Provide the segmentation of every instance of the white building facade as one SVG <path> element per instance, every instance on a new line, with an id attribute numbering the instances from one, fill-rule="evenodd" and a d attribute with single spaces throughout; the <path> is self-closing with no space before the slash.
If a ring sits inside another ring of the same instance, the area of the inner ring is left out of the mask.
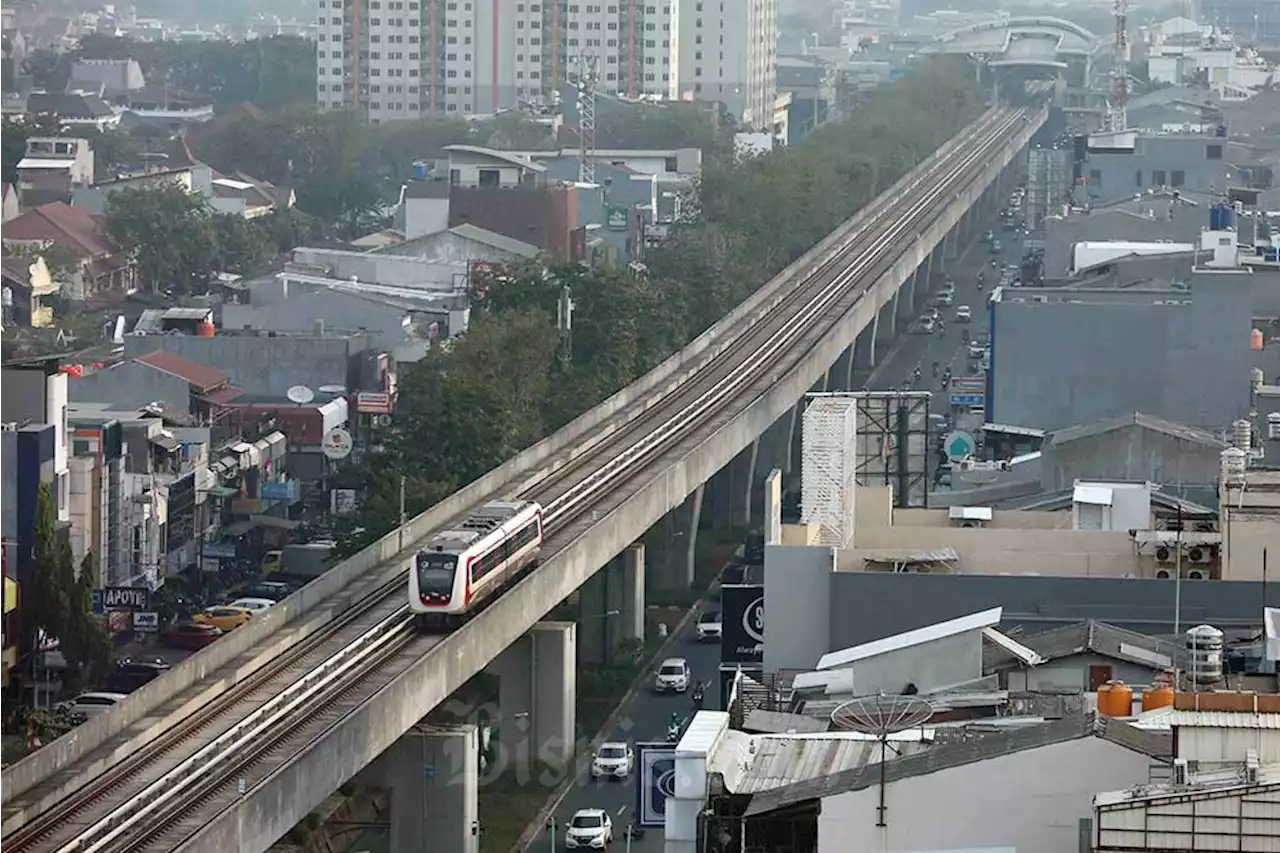
<path id="1" fill-rule="evenodd" d="M 600 3 L 455 0 L 317 0 L 317 104 L 321 110 L 349 109 L 373 122 L 435 117 L 482 116 L 550 99 L 559 86 L 582 71 L 588 60 L 595 62 L 599 91 L 608 95 L 722 101 L 733 115 L 755 129 L 771 129 L 775 91 L 777 0 L 614 0 Z"/>

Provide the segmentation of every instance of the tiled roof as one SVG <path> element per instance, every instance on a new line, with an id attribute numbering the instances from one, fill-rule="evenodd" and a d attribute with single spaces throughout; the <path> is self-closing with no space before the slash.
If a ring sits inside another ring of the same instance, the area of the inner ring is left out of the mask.
<path id="1" fill-rule="evenodd" d="M 746 816 L 765 813 L 797 803 L 869 788 L 877 785 L 925 775 L 1019 752 L 1094 736 L 1160 760 L 1166 760 L 1171 756 L 1172 741 L 1168 734 L 1142 731 L 1120 720 L 1087 715 L 1043 724 L 984 732 L 979 730 L 965 731 L 966 737 L 949 743 L 939 744 L 925 751 L 890 760 L 882 767 L 877 763 L 768 791 L 752 797 Z"/>
<path id="2" fill-rule="evenodd" d="M 114 114 L 110 107 L 98 95 L 86 94 L 42 93 L 37 92 L 30 95 L 28 101 L 28 112 L 35 114 L 53 114 L 65 119 L 95 119 L 108 118 Z"/>
<path id="3" fill-rule="evenodd" d="M 1093 423 L 1067 427 L 1053 432 L 1049 440 L 1050 445 L 1058 445 L 1110 432 L 1130 426 L 1135 425 L 1187 441 L 1220 448 L 1223 446 L 1223 442 L 1207 431 L 1177 423 L 1139 412 Z"/>
<path id="4" fill-rule="evenodd" d="M 5 256 L 0 261 L 0 268 L 5 278 L 24 286 L 30 287 L 30 259 L 16 256 Z"/>
<path id="5" fill-rule="evenodd" d="M 1155 671 L 1185 662 L 1185 651 L 1174 643 L 1095 620 L 1079 622 L 1028 636 L 1018 638 L 1018 642 L 1050 661 L 1087 652 L 1149 668 Z M 986 666 L 1003 666 L 1017 663 L 1000 649 L 985 650 L 984 657 Z"/>
<path id="6" fill-rule="evenodd" d="M 227 383 L 229 378 L 225 372 L 204 365 L 189 361 L 174 354 L 157 351 L 134 359 L 135 361 L 169 374 L 184 379 L 196 389 L 198 393 L 206 393 Z"/>
<path id="7" fill-rule="evenodd" d="M 81 257 L 89 257 L 113 253 L 120 250 L 105 232 L 100 218 L 83 209 L 60 202 L 55 202 L 35 207 L 5 224 L 2 235 L 6 240 L 29 241 L 52 241 L 65 246 Z"/>

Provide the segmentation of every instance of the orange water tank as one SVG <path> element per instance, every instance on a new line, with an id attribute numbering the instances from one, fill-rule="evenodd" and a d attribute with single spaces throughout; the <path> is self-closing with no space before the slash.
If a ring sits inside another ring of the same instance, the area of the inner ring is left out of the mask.
<path id="1" fill-rule="evenodd" d="M 1166 707 L 1172 706 L 1174 701 L 1174 692 L 1171 684 L 1167 682 L 1157 682 L 1143 692 L 1142 699 L 1142 708 L 1144 712 Z"/>
<path id="2" fill-rule="evenodd" d="M 1101 686 L 1097 693 L 1098 713 L 1103 716 L 1116 717 L 1132 717 L 1133 690 L 1121 681 L 1113 680 Z"/>
<path id="3" fill-rule="evenodd" d="M 1253 350 L 1262 350 L 1264 347 L 1264 336 L 1261 330 L 1254 328 L 1251 332 L 1250 338 L 1251 348 Z"/>
<path id="4" fill-rule="evenodd" d="M 197 326 L 197 330 L 196 332 L 198 337 L 215 337 L 216 329 L 213 323 L 208 321 L 202 321 Z"/>

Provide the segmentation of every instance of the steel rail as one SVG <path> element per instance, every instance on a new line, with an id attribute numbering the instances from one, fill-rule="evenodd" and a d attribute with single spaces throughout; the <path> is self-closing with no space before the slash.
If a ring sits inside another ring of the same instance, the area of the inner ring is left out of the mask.
<path id="1" fill-rule="evenodd" d="M 407 607 L 401 607 L 384 621 L 313 669 L 112 813 L 59 851 L 105 851 L 115 842 L 136 843 L 142 839 L 126 840 L 123 835 L 149 818 L 156 818 L 184 792 L 208 780 L 213 766 L 252 760 L 241 755 L 246 750 L 264 750 L 298 723 L 290 724 L 294 717 L 314 713 L 314 702 L 326 693 L 342 689 L 345 677 L 357 681 L 363 674 L 358 664 L 371 659 L 376 651 L 385 650 L 412 637 Z M 757 351 L 749 362 L 734 366 L 727 383 L 719 379 L 714 394 L 684 408 L 640 441 L 644 449 L 606 463 L 603 477 L 592 478 L 586 490 L 577 485 L 561 496 L 547 527 L 554 529 L 572 508 L 592 499 L 596 493 L 652 453 L 653 447 L 668 443 L 737 389 L 754 370 L 783 350 L 858 277 L 901 238 L 900 229 L 870 235 L 875 238 L 871 252 L 875 259 L 841 269 L 833 281 L 824 282 L 818 296 L 809 296 L 803 312 L 786 318 L 784 336 L 775 336 L 768 347 Z M 908 186 L 913 189 L 935 172 L 948 168 L 957 177 L 994 142 L 969 150 L 960 167 L 945 157 Z M 881 210 L 842 247 L 834 260 L 818 268 L 822 270 L 841 260 L 851 243 L 891 212 L 901 217 L 900 209 Z M 982 135 L 997 141 L 1017 117 L 1017 113 L 1003 115 L 998 130 L 990 130 L 990 120 L 968 136 Z M 954 177 L 914 204 L 909 217 L 914 220 L 937 196 L 951 188 Z M 754 338 L 758 323 L 750 322 L 738 337 Z M 153 825 L 141 827 L 147 837 L 159 828 Z M 810 288 L 801 287 L 794 292 L 798 300 Z M 397 593 L 403 593 L 402 582 L 393 582 Z M 360 612 L 366 612 L 380 602 L 376 601 Z M 722 351 L 716 361 L 731 353 Z"/>
<path id="2" fill-rule="evenodd" d="M 893 211 L 901 221 L 900 228 L 883 231 L 870 248 L 861 251 L 855 262 L 837 271 L 831 280 L 819 285 L 823 288 L 816 296 L 806 293 L 804 288 L 797 288 L 792 296 L 809 299 L 800 311 L 787 317 L 762 347 L 752 352 L 744 362 L 733 366 L 731 373 L 712 388 L 669 417 L 653 432 L 629 444 L 605 464 L 592 469 L 590 475 L 566 490 L 544 499 L 545 517 L 552 522 L 584 501 L 590 501 L 618 477 L 626 475 L 639 459 L 668 443 L 675 435 L 717 408 L 725 399 L 735 393 L 778 353 L 791 345 L 796 337 L 803 333 L 814 316 L 824 311 L 854 283 L 883 260 L 883 253 L 891 249 L 901 238 L 900 230 L 912 223 L 942 196 L 953 190 L 952 181 L 947 181 L 914 203 L 910 211 Z M 1011 111 L 1007 114 L 993 117 L 999 126 L 993 133 L 995 137 L 1018 124 L 1021 111 Z M 985 156 L 986 147 L 978 146 L 968 151 L 960 170 Z M 672 397 L 690 393 L 691 387 L 682 387 L 672 391 Z M 749 341 L 749 336 L 745 335 L 734 342 L 740 347 Z M 543 496 L 549 493 L 544 486 L 537 490 Z M 951 169 L 955 165 L 947 162 L 941 167 Z M 857 295 L 860 300 L 865 290 Z"/>

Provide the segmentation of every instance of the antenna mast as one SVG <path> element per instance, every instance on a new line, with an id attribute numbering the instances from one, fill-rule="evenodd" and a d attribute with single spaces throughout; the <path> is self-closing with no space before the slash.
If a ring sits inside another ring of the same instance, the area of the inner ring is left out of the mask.
<path id="1" fill-rule="evenodd" d="M 1115 39 L 1113 51 L 1112 89 L 1109 118 L 1110 130 L 1115 131 L 1127 130 L 1128 74 L 1129 47 L 1127 25 L 1127 0 L 1115 0 L 1114 8 L 1115 30 Z"/>
<path id="2" fill-rule="evenodd" d="M 579 179 L 581 183 L 593 184 L 595 180 L 594 164 L 596 119 L 595 110 L 595 89 L 597 80 L 596 57 L 591 51 L 584 51 L 580 57 L 580 68 L 577 84 L 577 104 L 579 120 Z"/>

